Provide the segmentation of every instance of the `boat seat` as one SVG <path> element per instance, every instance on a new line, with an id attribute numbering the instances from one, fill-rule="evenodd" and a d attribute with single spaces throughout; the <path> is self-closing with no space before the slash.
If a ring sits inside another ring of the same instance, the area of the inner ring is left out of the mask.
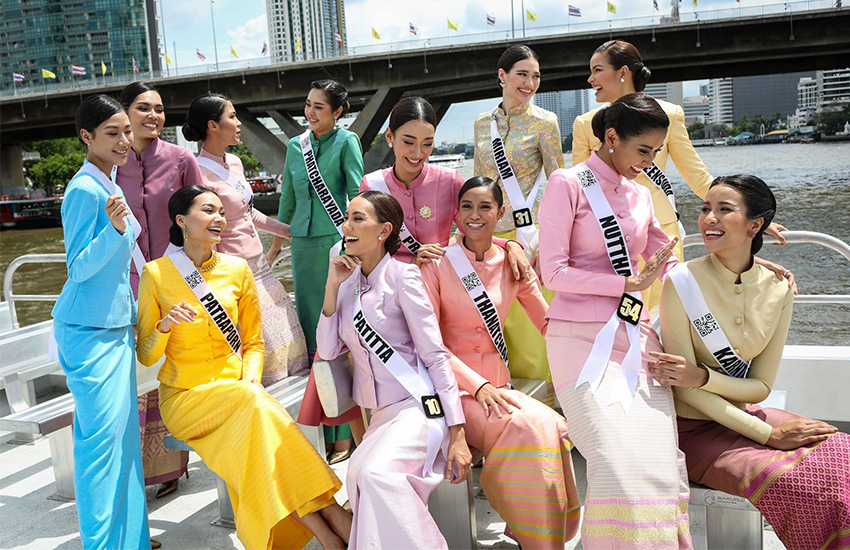
<path id="1" fill-rule="evenodd" d="M 267 392 L 282 404 L 293 419 L 297 418 L 308 382 L 309 371 L 305 371 L 286 378 L 266 388 Z M 219 506 L 219 516 L 211 525 L 235 529 L 234 514 L 226 484 L 222 478 L 213 472 L 216 479 L 217 494 Z M 309 426 L 298 424 L 300 429 L 321 456 L 325 455 L 324 431 L 322 426 Z M 164 446 L 169 449 L 189 451 L 193 450 L 189 444 L 169 434 L 164 437 Z"/>
<path id="2" fill-rule="evenodd" d="M 703 507 L 705 511 L 705 546 L 707 550 L 721 550 L 733 548 L 744 548 L 752 550 L 761 550 L 763 546 L 763 518 L 760 512 L 745 498 L 719 491 L 691 482 L 690 487 L 690 502 L 692 506 Z"/>
<path id="3" fill-rule="evenodd" d="M 4 301 L 0 303 L 0 335 L 4 334 L 10 331 L 14 328 L 10 306 L 8 302 Z"/>

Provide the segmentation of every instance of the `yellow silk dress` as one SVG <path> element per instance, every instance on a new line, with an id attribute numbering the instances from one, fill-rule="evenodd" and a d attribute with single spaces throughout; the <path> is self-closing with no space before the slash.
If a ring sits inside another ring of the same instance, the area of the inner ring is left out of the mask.
<path id="1" fill-rule="evenodd" d="M 248 264 L 241 258 L 215 252 L 199 271 L 230 317 L 240 327 L 243 355 L 241 359 L 235 354 L 169 258 L 165 257 L 146 263 L 139 285 L 138 358 L 143 365 L 152 365 L 165 353 L 166 359 L 159 372 L 161 414 L 166 426 L 174 436 L 187 442 L 211 469 L 226 481 L 234 511 L 238 537 L 247 549 L 301 548 L 314 536 L 291 515 L 294 511 L 302 516 L 329 506 L 341 483 L 318 454 L 280 403 L 268 394 L 259 383 L 262 376 L 264 353 L 260 307 L 255 283 Z M 160 321 L 174 305 L 184 301 L 198 312 L 193 322 L 176 325 L 166 334 L 157 330 Z"/>

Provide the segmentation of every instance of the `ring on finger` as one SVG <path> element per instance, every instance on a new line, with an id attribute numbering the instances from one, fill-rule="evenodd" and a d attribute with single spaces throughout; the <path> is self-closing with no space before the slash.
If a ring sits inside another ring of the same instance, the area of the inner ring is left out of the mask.
<path id="1" fill-rule="evenodd" d="M 787 277 L 791 274 L 790 270 L 785 270 L 783 274 L 783 277 Z"/>

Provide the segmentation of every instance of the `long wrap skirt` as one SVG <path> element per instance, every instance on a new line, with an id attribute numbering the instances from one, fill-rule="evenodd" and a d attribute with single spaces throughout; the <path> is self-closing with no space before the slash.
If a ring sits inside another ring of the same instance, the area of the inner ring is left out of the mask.
<path id="1" fill-rule="evenodd" d="M 524 548 L 549 549 L 560 549 L 577 534 L 580 520 L 580 501 L 576 486 L 570 451 L 571 447 L 565 419 L 540 402 L 520 392 L 502 387 L 522 407 L 500 417 L 494 411 L 488 418 L 479 402 L 470 394 L 462 394 L 461 400 L 466 421 L 465 428 L 467 443 L 486 454 L 480 481 L 490 504 L 508 524 L 512 532 Z"/>
<path id="2" fill-rule="evenodd" d="M 324 296 L 323 289 L 328 276 L 329 258 L 329 252 L 333 245 L 341 239 L 340 235 L 336 233 L 331 235 L 314 237 L 293 237 L 291 247 L 291 257 L 293 280 L 297 315 L 304 333 L 308 353 L 312 354 L 317 349 L 316 338 L 316 331 L 323 304 Z"/>
<path id="3" fill-rule="evenodd" d="M 629 345 L 625 328 L 621 322 L 603 379 L 594 395 L 587 384 L 574 386 L 598 333 L 604 323 L 566 321 L 551 319 L 546 336 L 555 388 L 569 426 L 571 440 L 587 461 L 588 484 L 582 533 L 583 549 L 668 549 L 691 548 L 687 510 L 689 491 L 684 453 L 679 450 L 673 396 L 670 388 L 657 384 L 648 377 L 646 365 L 652 358 L 647 352 L 662 350 L 658 337 L 646 321 L 641 324 L 642 366 L 635 395 L 628 414 L 618 402 L 604 407 L 611 393 L 614 369 L 619 369 Z"/>
<path id="4" fill-rule="evenodd" d="M 67 377 L 67 383 L 75 402 L 74 425 L 74 477 L 77 508 L 83 549 L 150 549 L 150 542 L 142 467 L 139 427 L 136 405 L 136 390 L 134 334 L 131 326 L 109 329 L 73 325 L 53 320 L 60 364 Z"/>
<path id="5" fill-rule="evenodd" d="M 290 514 L 296 512 L 301 516 L 317 511 L 333 503 L 333 496 L 342 484 L 308 441 L 282 405 L 258 385 L 239 380 L 220 380 L 188 389 L 182 389 L 161 385 L 161 412 L 166 425 L 174 436 L 187 442 L 201 457 L 206 465 L 226 481 L 234 512 L 238 537 L 248 550 L 279 548 L 301 548 L 314 536 Z"/>
<path id="6" fill-rule="evenodd" d="M 832 434 L 824 441 L 789 451 L 778 450 L 760 444 L 710 420 L 685 419 L 680 417 L 678 421 L 680 436 L 680 448 L 685 452 L 689 476 L 694 481 L 721 491 L 747 498 L 772 525 L 777 536 L 789 549 L 808 550 L 850 548 L 850 435 L 843 433 Z M 750 405 L 747 412 L 774 426 L 803 417 L 787 411 Z"/>

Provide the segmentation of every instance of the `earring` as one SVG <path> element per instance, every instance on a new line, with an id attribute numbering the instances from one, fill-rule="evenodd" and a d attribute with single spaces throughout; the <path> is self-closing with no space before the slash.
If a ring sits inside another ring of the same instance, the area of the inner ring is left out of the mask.
<path id="1" fill-rule="evenodd" d="M 614 148 L 612 147 L 610 147 L 608 151 L 611 154 L 615 153 L 614 152 Z"/>
<path id="2" fill-rule="evenodd" d="M 500 79 L 499 81 L 499 85 L 502 89 L 503 88 L 505 87 L 505 83 L 504 81 Z"/>
<path id="3" fill-rule="evenodd" d="M 393 144 L 391 143 L 392 142 L 388 143 L 389 148 L 391 149 L 393 148 Z"/>
<path id="4" fill-rule="evenodd" d="M 86 146 L 89 149 L 91 149 L 91 143 L 88 143 L 87 141 Z"/>
<path id="5" fill-rule="evenodd" d="M 620 80 L 621 83 L 624 83 L 625 81 L 624 77 L 621 77 Z"/>
<path id="6" fill-rule="evenodd" d="M 383 239 L 382 235 L 381 237 L 380 235 L 378 238 L 379 241 L 382 241 Z"/>

